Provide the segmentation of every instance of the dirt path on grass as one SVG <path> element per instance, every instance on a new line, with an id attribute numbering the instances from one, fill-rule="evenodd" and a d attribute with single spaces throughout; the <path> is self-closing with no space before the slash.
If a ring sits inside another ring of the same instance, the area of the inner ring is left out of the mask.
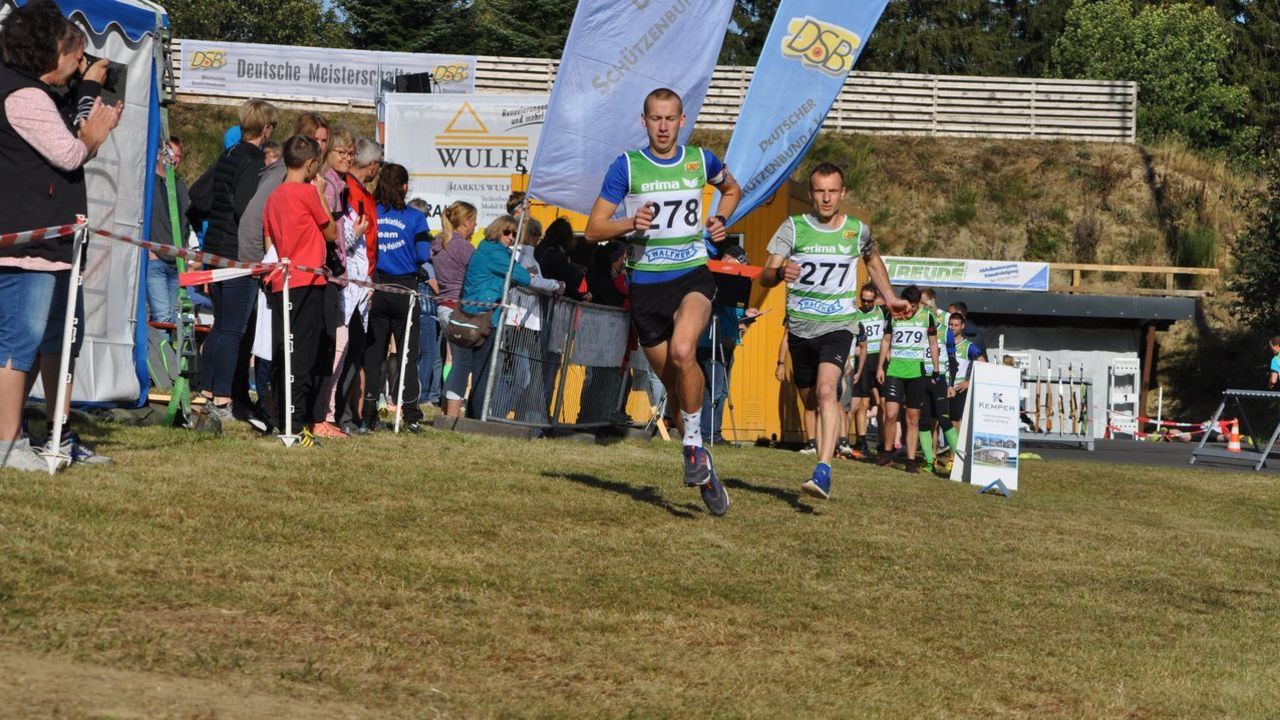
<path id="1" fill-rule="evenodd" d="M 4 718 L 109 718 L 123 720 L 167 718 L 178 720 L 221 720 L 269 718 L 273 720 L 325 718 L 367 718 L 375 715 L 370 710 L 354 705 L 265 693 L 222 682 L 103 667 L 0 645 L 0 711 Z"/>

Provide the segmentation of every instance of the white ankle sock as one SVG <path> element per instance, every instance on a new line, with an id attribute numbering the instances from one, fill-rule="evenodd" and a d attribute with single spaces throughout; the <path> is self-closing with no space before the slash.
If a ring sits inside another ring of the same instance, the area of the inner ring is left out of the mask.
<path id="1" fill-rule="evenodd" d="M 692 413 L 681 411 L 681 416 L 684 428 L 683 445 L 690 446 L 701 447 L 703 444 L 702 436 L 700 427 L 701 409 Z"/>

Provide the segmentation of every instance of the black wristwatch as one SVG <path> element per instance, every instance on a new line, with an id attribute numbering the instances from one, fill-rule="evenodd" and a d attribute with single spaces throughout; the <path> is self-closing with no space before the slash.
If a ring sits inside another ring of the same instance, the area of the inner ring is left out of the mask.
<path id="1" fill-rule="evenodd" d="M 712 219 L 718 219 L 721 223 L 721 224 L 727 228 L 727 218 L 722 215 L 714 215 Z"/>
<path id="2" fill-rule="evenodd" d="M 778 282 L 783 282 L 784 280 L 785 269 L 783 266 L 779 266 L 776 270 L 776 277 Z"/>

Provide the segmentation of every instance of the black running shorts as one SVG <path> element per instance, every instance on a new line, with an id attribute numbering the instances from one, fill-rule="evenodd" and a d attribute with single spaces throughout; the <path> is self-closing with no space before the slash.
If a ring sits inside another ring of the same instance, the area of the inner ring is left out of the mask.
<path id="1" fill-rule="evenodd" d="M 924 409 L 927 396 L 929 379 L 925 377 L 907 379 L 891 376 L 887 376 L 884 384 L 883 395 L 886 402 L 898 403 L 907 409 L 913 409 L 920 410 Z"/>
<path id="2" fill-rule="evenodd" d="M 788 343 L 792 364 L 794 382 L 798 388 L 810 388 L 816 385 L 819 364 L 826 363 L 835 365 L 843 372 L 853 337 L 850 330 L 839 330 L 824 334 L 816 338 L 801 338 L 793 334 L 788 333 Z"/>
<path id="3" fill-rule="evenodd" d="M 868 398 L 872 396 L 872 392 L 882 389 L 876 375 L 879 364 L 879 353 L 867 355 L 866 365 L 857 383 L 852 388 L 852 398 Z"/>
<path id="4" fill-rule="evenodd" d="M 675 322 L 674 315 L 686 296 L 693 293 L 703 294 L 709 301 L 714 299 L 716 288 L 714 276 L 707 266 L 700 266 L 673 280 L 649 284 L 632 284 L 630 288 L 631 317 L 640 344 L 644 347 L 652 347 L 667 341 L 672 337 Z"/>

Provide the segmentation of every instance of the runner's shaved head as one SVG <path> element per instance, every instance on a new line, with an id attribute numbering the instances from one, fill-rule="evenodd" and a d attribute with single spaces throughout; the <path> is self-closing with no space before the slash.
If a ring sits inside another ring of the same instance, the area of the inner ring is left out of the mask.
<path id="1" fill-rule="evenodd" d="M 644 103 L 644 112 L 647 114 L 650 108 L 650 102 L 655 101 L 674 100 L 677 102 L 680 114 L 683 114 L 683 103 L 681 97 L 673 90 L 664 87 L 653 90 L 646 97 Z"/>

